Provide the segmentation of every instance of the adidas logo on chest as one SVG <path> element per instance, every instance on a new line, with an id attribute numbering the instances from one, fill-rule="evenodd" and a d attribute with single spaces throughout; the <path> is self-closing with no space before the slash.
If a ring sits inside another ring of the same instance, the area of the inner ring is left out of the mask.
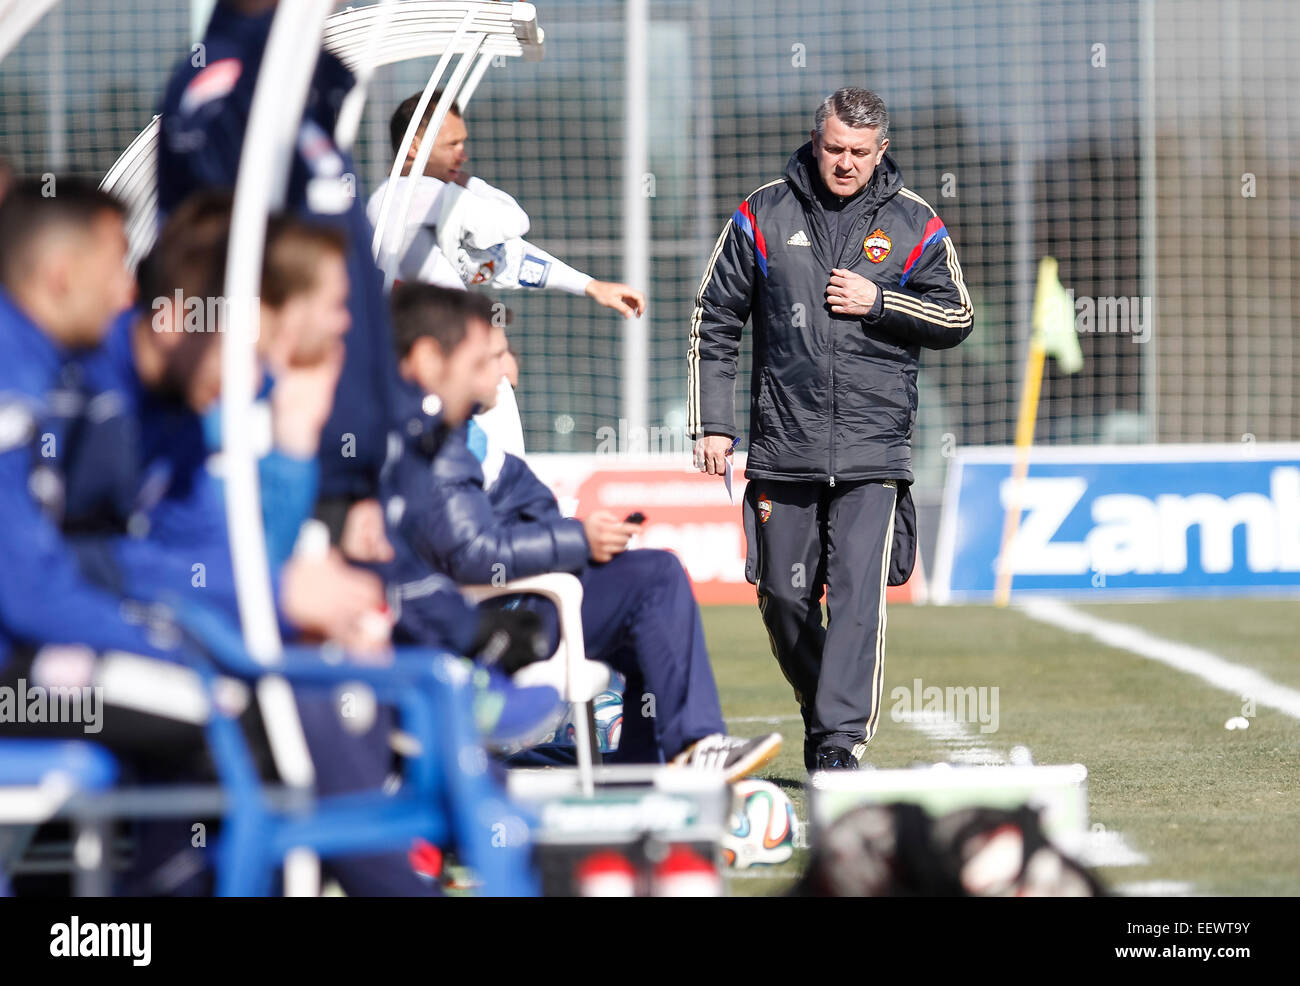
<path id="1" fill-rule="evenodd" d="M 787 239 L 786 245 L 797 246 L 810 247 L 810 242 L 804 230 L 800 229 Z"/>

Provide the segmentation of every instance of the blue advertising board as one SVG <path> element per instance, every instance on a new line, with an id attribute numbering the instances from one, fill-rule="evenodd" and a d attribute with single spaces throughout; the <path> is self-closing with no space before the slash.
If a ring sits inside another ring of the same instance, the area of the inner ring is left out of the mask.
<path id="1" fill-rule="evenodd" d="M 1240 445 L 1180 445 L 1035 448 L 1019 496 L 1022 509 L 1018 530 L 1008 550 L 1015 594 L 1140 596 L 1300 592 L 1300 445 L 1244 443 Z M 1012 467 L 1016 453 L 1010 448 L 960 449 L 948 469 L 932 593 L 936 603 L 992 600 L 1006 509 L 1013 501 Z"/>

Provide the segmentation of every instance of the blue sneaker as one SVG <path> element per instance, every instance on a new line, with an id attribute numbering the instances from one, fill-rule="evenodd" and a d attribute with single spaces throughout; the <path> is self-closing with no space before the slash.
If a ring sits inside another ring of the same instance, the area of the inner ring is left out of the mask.
<path id="1" fill-rule="evenodd" d="M 559 692 L 549 685 L 519 686 L 498 671 L 477 668 L 474 673 L 475 694 L 474 705 L 475 718 L 486 747 L 492 752 L 508 756 L 539 743 L 557 729 L 568 713 L 568 704 L 562 701 Z"/>

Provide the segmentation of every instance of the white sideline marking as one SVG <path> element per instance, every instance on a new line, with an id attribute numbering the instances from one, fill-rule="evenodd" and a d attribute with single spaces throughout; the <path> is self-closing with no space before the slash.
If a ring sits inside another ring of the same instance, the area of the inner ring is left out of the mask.
<path id="1" fill-rule="evenodd" d="M 968 723 L 956 721 L 935 710 L 920 710 L 900 713 L 897 718 L 925 735 L 943 751 L 950 762 L 969 765 L 998 766 L 1008 763 L 1003 756 L 991 748 L 978 743 Z M 1148 858 L 1130 845 L 1122 833 L 1103 829 L 1095 829 L 1086 833 L 1082 847 L 1076 855 L 1081 864 L 1091 867 L 1113 867 L 1148 864 Z"/>
<path id="2" fill-rule="evenodd" d="M 1166 639 L 1134 626 L 1110 621 L 1082 612 L 1059 600 L 1035 598 L 1023 601 L 1018 607 L 1032 618 L 1064 630 L 1085 634 L 1108 646 L 1128 651 L 1193 676 L 1214 687 L 1238 697 L 1248 696 L 1259 704 L 1273 709 L 1300 720 L 1300 691 L 1278 683 L 1252 668 L 1237 664 L 1208 650 Z M 1192 894 L 1192 884 L 1176 881 L 1148 881 L 1119 886 L 1116 890 L 1131 896 L 1185 896 Z M 1120 865 L 1124 864 L 1098 861 L 1094 865 Z M 1098 845 L 1103 854 L 1110 851 L 1103 845 Z"/>
<path id="3" fill-rule="evenodd" d="M 929 738 L 952 763 L 981 766 L 999 766 L 1007 764 L 1006 758 L 990 747 L 978 743 L 969 724 L 955 720 L 936 710 L 901 711 L 895 718 Z M 1091 868 L 1147 865 L 1150 858 L 1132 847 L 1121 832 L 1097 828 L 1087 832 L 1082 848 L 1074 855 L 1078 862 Z M 1150 881 L 1122 885 L 1115 890 L 1131 896 L 1191 896 L 1192 884 L 1178 881 Z M 769 716 L 727 717 L 727 723 L 760 723 L 774 725 L 790 721 L 802 722 L 802 716 Z M 780 875 L 780 866 L 758 872 L 730 870 L 727 877 L 742 879 L 773 878 Z M 795 817 L 795 848 L 809 848 L 808 822 Z"/>
<path id="4" fill-rule="evenodd" d="M 936 710 L 901 711 L 896 718 L 922 733 L 945 752 L 950 762 L 971 765 L 998 766 L 1007 764 L 1006 758 L 989 747 L 976 742 L 968 724 L 955 720 Z"/>
<path id="5" fill-rule="evenodd" d="M 1090 867 L 1115 867 L 1149 864 L 1149 858 L 1129 845 L 1123 833 L 1117 831 L 1094 829 L 1086 834 L 1082 849 L 1077 853 L 1079 861 Z"/>
<path id="6" fill-rule="evenodd" d="M 1108 621 L 1082 612 L 1058 600 L 1044 598 L 1026 600 L 1018 606 L 1030 617 L 1065 630 L 1087 634 L 1107 646 L 1130 651 L 1196 677 L 1211 685 L 1239 697 L 1248 697 L 1258 703 L 1300 720 L 1300 691 L 1277 683 L 1251 668 L 1233 663 L 1221 656 L 1200 648 L 1164 639 L 1134 626 Z"/>

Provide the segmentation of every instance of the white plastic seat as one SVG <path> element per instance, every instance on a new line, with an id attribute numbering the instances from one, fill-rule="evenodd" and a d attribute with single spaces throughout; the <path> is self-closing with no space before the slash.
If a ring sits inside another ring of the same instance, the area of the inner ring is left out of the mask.
<path id="1" fill-rule="evenodd" d="M 578 765 L 585 793 L 590 795 L 594 789 L 593 772 L 595 755 L 592 726 L 592 700 L 610 685 L 610 670 L 605 664 L 586 659 L 581 614 L 584 588 L 576 576 L 565 573 L 548 573 L 509 581 L 501 585 L 479 585 L 462 587 L 462 592 L 475 602 L 507 595 L 534 594 L 548 599 L 555 605 L 559 615 L 559 646 L 550 658 L 524 668 L 514 676 L 514 682 L 523 685 L 549 684 L 557 688 L 563 699 L 573 706 Z"/>

